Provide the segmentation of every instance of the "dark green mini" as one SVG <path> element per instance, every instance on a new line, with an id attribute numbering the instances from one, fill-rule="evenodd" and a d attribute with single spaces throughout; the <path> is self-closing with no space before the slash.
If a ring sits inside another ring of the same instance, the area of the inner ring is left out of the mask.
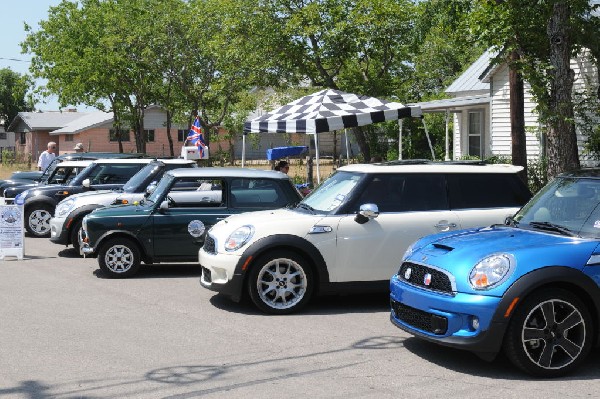
<path id="1" fill-rule="evenodd" d="M 211 226 L 230 215 L 250 211 L 281 208 L 300 201 L 301 196 L 288 176 L 279 172 L 237 168 L 216 168 L 178 169 L 166 173 L 152 193 L 136 204 L 101 208 L 84 217 L 80 251 L 84 255 L 97 255 L 99 266 L 109 276 L 115 278 L 129 277 L 137 273 L 142 261 L 146 264 L 166 262 L 197 262 L 199 248 L 203 246 L 206 233 Z"/>

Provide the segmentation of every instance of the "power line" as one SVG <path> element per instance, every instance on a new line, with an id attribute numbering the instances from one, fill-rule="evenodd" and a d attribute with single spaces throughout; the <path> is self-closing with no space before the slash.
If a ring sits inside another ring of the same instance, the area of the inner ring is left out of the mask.
<path id="1" fill-rule="evenodd" d="M 13 58 L 10 58 L 0 57 L 0 60 L 14 61 L 19 62 L 26 62 L 28 63 L 32 61 L 30 60 L 25 60 Z"/>

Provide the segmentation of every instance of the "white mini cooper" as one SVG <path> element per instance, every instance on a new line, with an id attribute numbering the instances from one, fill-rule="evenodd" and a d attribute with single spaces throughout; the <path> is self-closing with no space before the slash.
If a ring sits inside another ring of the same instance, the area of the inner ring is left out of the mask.
<path id="1" fill-rule="evenodd" d="M 398 162 L 378 164 L 361 164 L 342 167 L 294 208 L 245 213 L 231 216 L 213 226 L 208 233 L 204 246 L 199 250 L 199 262 L 202 267 L 201 286 L 222 293 L 239 302 L 246 292 L 258 308 L 267 313 L 282 314 L 294 312 L 304 306 L 316 293 L 388 291 L 390 277 L 397 272 L 402 255 L 410 244 L 423 236 L 444 231 L 502 223 L 528 201 L 532 195 L 517 174 L 523 168 L 507 165 L 489 165 L 482 163 L 440 163 L 424 161 Z"/>

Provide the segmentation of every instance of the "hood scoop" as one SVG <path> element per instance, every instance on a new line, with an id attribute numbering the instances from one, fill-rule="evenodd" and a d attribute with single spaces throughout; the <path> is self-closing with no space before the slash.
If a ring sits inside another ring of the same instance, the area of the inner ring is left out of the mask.
<path id="1" fill-rule="evenodd" d="M 431 244 L 431 252 L 434 253 L 441 254 L 439 255 L 445 254 L 454 250 L 454 248 L 447 245 L 442 244 L 438 243 L 435 243 Z"/>

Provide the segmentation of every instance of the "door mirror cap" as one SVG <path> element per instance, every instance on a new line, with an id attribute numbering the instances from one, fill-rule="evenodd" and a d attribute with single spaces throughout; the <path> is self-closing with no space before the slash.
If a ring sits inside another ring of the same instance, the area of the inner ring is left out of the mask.
<path id="1" fill-rule="evenodd" d="M 378 217 L 379 213 L 378 206 L 373 203 L 368 203 L 360 206 L 359 211 L 355 218 L 355 221 L 360 224 L 363 224 L 374 218 Z"/>
<path id="2" fill-rule="evenodd" d="M 159 207 L 160 211 L 165 211 L 169 209 L 169 201 L 167 200 L 163 200 L 165 201 L 162 201 Z"/>

